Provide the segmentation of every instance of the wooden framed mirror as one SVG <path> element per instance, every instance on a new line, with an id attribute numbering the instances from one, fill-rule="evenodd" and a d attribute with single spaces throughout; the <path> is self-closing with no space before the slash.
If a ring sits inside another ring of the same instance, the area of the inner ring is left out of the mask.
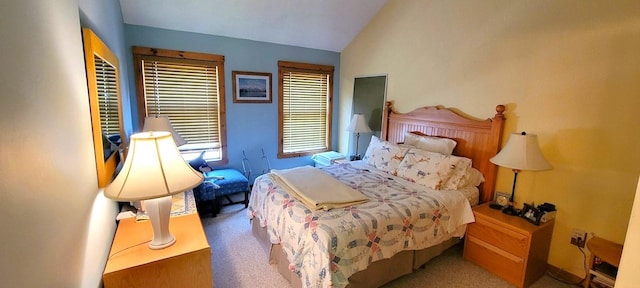
<path id="1" fill-rule="evenodd" d="M 82 29 L 89 98 L 95 155 L 98 187 L 105 187 L 110 183 L 114 176 L 117 167 L 120 161 L 120 151 L 124 146 L 125 138 L 122 124 L 120 88 L 119 64 L 117 56 L 88 28 Z"/>

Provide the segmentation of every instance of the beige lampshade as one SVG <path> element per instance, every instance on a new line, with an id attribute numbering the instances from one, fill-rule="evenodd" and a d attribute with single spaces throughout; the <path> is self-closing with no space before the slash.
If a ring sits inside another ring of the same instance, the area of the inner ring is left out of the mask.
<path id="1" fill-rule="evenodd" d="M 153 131 L 163 131 L 170 132 L 177 147 L 185 144 L 188 142 L 182 138 L 179 133 L 175 131 L 168 117 L 164 116 L 150 116 L 145 118 L 143 129 L 144 132 Z"/>
<path id="2" fill-rule="evenodd" d="M 353 133 L 368 133 L 372 132 L 372 131 L 367 124 L 366 121 L 365 117 L 361 114 L 354 114 L 349 125 L 346 130 Z"/>
<path id="3" fill-rule="evenodd" d="M 202 174 L 194 170 L 181 156 L 169 132 L 158 131 L 156 132 L 143 132 L 132 135 L 128 155 L 120 172 L 111 184 L 107 186 L 104 192 L 105 196 L 111 199 L 123 201 L 134 201 L 150 199 L 173 195 L 183 192 L 196 186 L 204 180 Z"/>
<path id="4" fill-rule="evenodd" d="M 543 156 L 538 144 L 537 136 L 533 134 L 527 134 L 523 132 L 521 133 L 512 133 L 507 143 L 497 155 L 490 159 L 490 162 L 500 166 L 517 170 L 528 170 L 535 171 L 552 169 L 552 167 Z"/>

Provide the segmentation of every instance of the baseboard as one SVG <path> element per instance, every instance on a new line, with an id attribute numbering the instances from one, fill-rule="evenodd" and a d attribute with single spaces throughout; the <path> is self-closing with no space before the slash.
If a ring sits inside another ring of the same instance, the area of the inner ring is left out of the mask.
<path id="1" fill-rule="evenodd" d="M 584 278 L 573 274 L 562 269 L 554 266 L 552 265 L 548 265 L 548 275 L 551 277 L 555 278 L 560 281 L 575 284 L 579 284 L 581 285 L 584 280 Z"/>

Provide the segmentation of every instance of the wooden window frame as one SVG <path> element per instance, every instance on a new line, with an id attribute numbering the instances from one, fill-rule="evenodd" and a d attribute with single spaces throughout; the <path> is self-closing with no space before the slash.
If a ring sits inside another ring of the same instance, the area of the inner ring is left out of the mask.
<path id="1" fill-rule="evenodd" d="M 278 124 L 279 136 L 279 143 L 278 158 L 287 158 L 305 156 L 332 150 L 331 146 L 332 140 L 332 122 L 333 98 L 334 66 L 285 61 L 278 61 L 279 89 L 279 120 Z M 301 72 L 323 74 L 328 76 L 327 95 L 327 107 L 326 122 L 325 124 L 327 131 L 326 130 L 325 148 L 320 149 L 292 152 L 284 152 L 284 101 L 285 97 L 284 92 L 284 74 L 288 72 Z"/>
<path id="2" fill-rule="evenodd" d="M 218 110 L 219 118 L 220 160 L 216 160 L 210 161 L 214 164 L 221 165 L 228 163 L 226 133 L 225 77 L 224 64 L 225 56 L 212 54 L 163 49 L 133 46 L 132 50 L 134 58 L 134 65 L 136 81 L 136 87 L 138 107 L 138 119 L 139 127 L 143 127 L 144 120 L 147 115 L 147 111 L 144 88 L 143 71 L 144 68 L 142 64 L 143 60 L 159 59 L 163 58 L 173 62 L 184 63 L 204 64 L 217 67 L 218 101 L 219 101 Z M 194 154 L 185 154 L 184 149 L 180 149 L 187 160 L 193 158 Z"/>

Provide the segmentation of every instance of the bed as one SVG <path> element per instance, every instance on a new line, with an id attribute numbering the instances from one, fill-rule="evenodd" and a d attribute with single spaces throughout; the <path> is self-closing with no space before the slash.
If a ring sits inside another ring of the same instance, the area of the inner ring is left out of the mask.
<path id="1" fill-rule="evenodd" d="M 407 113 L 396 113 L 391 102 L 387 102 L 384 109 L 381 138 L 374 137 L 362 161 L 347 162 L 318 169 L 365 196 L 367 201 L 360 204 L 324 210 L 306 206 L 271 173 L 257 177 L 254 183 L 247 213 L 251 220 L 253 234 L 262 243 L 271 264 L 295 287 L 378 287 L 396 278 L 410 273 L 458 242 L 465 232 L 466 224 L 473 221 L 470 206 L 492 200 L 497 167 L 488 161 L 499 151 L 504 123 L 504 105 L 498 105 L 492 118 L 479 120 L 442 107 L 423 107 Z M 473 170 L 462 165 L 462 158 L 485 178 L 483 182 L 476 182 L 477 186 L 452 185 L 438 173 L 417 173 L 415 178 L 407 176 L 415 171 L 415 162 L 407 162 L 410 154 L 415 157 L 429 153 L 403 143 L 411 136 L 419 138 L 435 137 L 455 140 L 453 156 L 438 156 L 453 172 Z M 402 154 L 387 154 L 390 147 Z M 385 153 L 383 158 L 376 158 Z"/>

